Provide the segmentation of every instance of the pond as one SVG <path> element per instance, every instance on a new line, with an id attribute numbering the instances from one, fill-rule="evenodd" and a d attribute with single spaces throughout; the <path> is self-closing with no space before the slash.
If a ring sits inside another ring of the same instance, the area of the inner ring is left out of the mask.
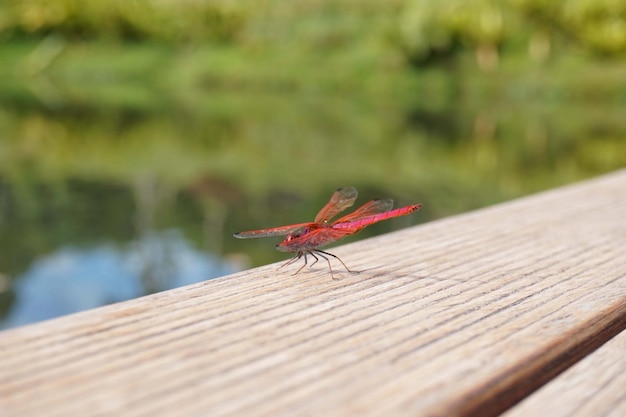
<path id="1" fill-rule="evenodd" d="M 393 197 L 397 206 L 418 203 L 425 205 L 418 213 L 372 226 L 350 240 L 360 239 L 481 207 L 608 172 L 626 165 L 626 117 L 621 100 L 536 100 L 520 94 L 513 84 L 495 94 L 468 94 L 469 90 L 433 74 L 424 76 L 402 92 L 368 94 L 278 88 L 258 89 L 248 86 L 206 86 L 193 92 L 160 91 L 140 85 L 128 85 L 116 92 L 98 93 L 97 85 L 66 88 L 39 79 L 28 94 L 3 93 L 0 111 L 0 164 L 0 330 L 217 277 L 287 257 L 272 248 L 280 239 L 235 240 L 232 232 L 310 221 L 337 187 L 355 186 L 360 193 L 356 206 L 374 197 Z M 298 277 L 279 271 L 275 276 L 287 284 Z"/>

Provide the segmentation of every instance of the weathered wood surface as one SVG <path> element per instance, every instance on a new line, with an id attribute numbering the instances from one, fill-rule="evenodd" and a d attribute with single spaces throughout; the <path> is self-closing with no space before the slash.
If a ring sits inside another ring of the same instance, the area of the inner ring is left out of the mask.
<path id="1" fill-rule="evenodd" d="M 573 366 L 504 414 L 503 417 L 516 417 L 539 416 L 562 417 L 626 417 L 626 331 L 623 331 L 596 351 Z"/>
<path id="2" fill-rule="evenodd" d="M 598 179 L 333 249 L 352 268 L 362 271 L 359 275 L 340 274 L 334 282 L 321 262 L 297 276 L 271 265 L 143 298 L 0 333 L 0 415 L 5 416 L 227 416 L 351 416 L 356 415 L 409 416 L 497 415 L 626 328 L 626 170 Z"/>

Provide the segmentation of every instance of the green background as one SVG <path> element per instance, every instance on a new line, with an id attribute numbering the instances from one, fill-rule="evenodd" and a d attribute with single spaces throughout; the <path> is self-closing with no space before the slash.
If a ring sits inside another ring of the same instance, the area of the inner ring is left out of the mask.
<path id="1" fill-rule="evenodd" d="M 361 193 L 357 205 L 375 197 L 392 197 L 401 205 L 421 202 L 425 207 L 416 214 L 371 227 L 360 235 L 368 236 L 492 204 L 598 175 L 626 166 L 626 0 L 506 1 L 468 0 L 428 1 L 424 0 L 180 1 L 135 0 L 86 2 L 71 0 L 0 0 L 0 315 L 8 315 L 21 296 L 16 284 L 39 261 L 69 247 L 79 251 L 108 245 L 123 253 L 153 232 L 176 230 L 195 250 L 216 256 L 235 270 L 282 259 L 273 240 L 237 241 L 231 232 L 309 221 L 338 186 L 355 186 Z M 148 271 L 141 281 L 143 294 L 169 288 Z"/>

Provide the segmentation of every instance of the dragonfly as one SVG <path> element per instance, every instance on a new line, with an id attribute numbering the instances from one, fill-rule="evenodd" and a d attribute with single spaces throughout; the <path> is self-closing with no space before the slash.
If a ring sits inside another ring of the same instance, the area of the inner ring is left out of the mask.
<path id="1" fill-rule="evenodd" d="M 307 254 L 314 258 L 311 267 L 318 262 L 320 257 L 327 261 L 332 279 L 335 278 L 329 257 L 337 259 L 349 273 L 353 273 L 338 256 L 319 248 L 356 233 L 370 225 L 389 219 L 410 214 L 420 209 L 423 205 L 415 204 L 393 209 L 393 199 L 376 199 L 369 201 L 353 212 L 331 222 L 332 219 L 340 213 L 353 205 L 358 195 L 357 190 L 353 187 L 346 187 L 335 190 L 328 202 L 317 214 L 313 222 L 308 222 L 250 231 L 239 232 L 232 234 L 236 238 L 242 239 L 281 236 L 286 236 L 282 242 L 276 245 L 278 251 L 294 253 L 293 257 L 278 268 L 292 264 L 304 257 L 304 263 L 293 275 L 298 274 L 308 263 Z"/>

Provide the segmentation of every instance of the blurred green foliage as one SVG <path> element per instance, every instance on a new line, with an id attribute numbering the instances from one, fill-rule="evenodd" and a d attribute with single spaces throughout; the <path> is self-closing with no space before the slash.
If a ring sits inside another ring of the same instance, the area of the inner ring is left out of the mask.
<path id="1" fill-rule="evenodd" d="M 42 177 L 106 178 L 130 183 L 148 166 L 177 188 L 193 182 L 203 175 L 226 177 L 261 195 L 273 185 L 296 188 L 297 179 L 284 174 L 301 169 L 310 177 L 332 154 L 343 155 L 343 164 L 332 164 L 316 176 L 325 184 L 339 177 L 400 184 L 448 178 L 451 187 L 474 189 L 505 166 L 516 167 L 526 159 L 563 155 L 595 134 L 598 120 L 611 119 L 612 132 L 599 139 L 609 150 L 620 137 L 625 119 L 620 109 L 626 95 L 623 80 L 625 0 L 439 0 L 304 0 L 291 2 L 279 0 L 102 0 L 94 3 L 75 0 L 4 0 L 0 5 L 0 100 L 9 105 L 0 116 L 5 120 L 5 137 L 15 137 L 17 142 L 0 146 L 1 173 L 9 177 L 26 168 L 30 157 Z M 551 185 L 544 170 L 534 181 L 520 165 L 520 172 L 506 172 L 500 190 L 517 183 L 521 193 Z M 429 155 L 417 165 L 412 157 L 392 169 L 381 155 L 401 161 L 408 155 Z M 358 170 L 366 155 L 375 159 L 377 169 Z M 587 176 L 620 166 L 620 160 L 610 160 Z M 271 164 L 254 158 L 263 151 L 275 156 Z M 607 111 L 573 110 L 587 102 Z M 507 197 L 496 194 L 473 205 L 481 205 Z M 383 174 L 396 168 L 405 175 L 390 179 Z M 436 152 L 450 164 L 431 165 Z M 420 148 L 414 152 L 390 154 L 404 147 Z M 488 165 L 498 154 L 501 167 Z M 126 138 L 111 148 L 113 137 Z M 310 164 L 293 157 L 302 154 Z M 612 53 L 613 60 L 597 57 Z"/>
<path id="2" fill-rule="evenodd" d="M 79 39 L 116 38 L 122 40 L 178 41 L 205 40 L 232 41 L 240 31 L 244 22 L 242 10 L 235 7 L 232 1 L 206 1 L 184 0 L 161 1 L 155 0 L 114 0 L 92 1 L 68 0 L 5 0 L 0 22 L 0 30 L 15 36 L 40 36 L 52 33 L 65 36 L 70 39 Z"/>
<path id="3" fill-rule="evenodd" d="M 505 108 L 521 109 L 533 120 L 536 109 L 579 102 L 624 103 L 622 55 L 626 49 L 626 0 L 437 0 L 303 0 L 299 1 L 267 0 L 101 0 L 93 3 L 74 0 L 3 0 L 0 4 L 0 99 L 17 111 L 4 113 L 9 126 L 28 125 L 28 132 L 36 131 L 48 115 L 29 118 L 22 109 L 43 108 L 57 126 L 45 126 L 44 133 L 61 137 L 53 143 L 64 144 L 69 131 L 77 137 L 88 136 L 103 156 L 115 129 L 140 141 L 124 160 L 110 164 L 111 174 L 136 169 L 141 148 L 150 147 L 141 141 L 157 142 L 167 129 L 152 124 L 141 127 L 142 135 L 117 125 L 111 132 L 97 123 L 63 127 L 61 116 L 87 113 L 106 124 L 133 113 L 136 120 L 162 120 L 160 115 L 183 110 L 198 120 L 197 114 L 246 114 L 245 118 L 227 116 L 209 129 L 232 129 L 228 137 L 244 138 L 248 128 L 268 129 L 258 123 L 269 111 L 256 99 L 242 105 L 240 97 L 276 94 L 279 99 L 267 99 L 295 120 L 292 130 L 315 123 L 299 119 L 282 95 L 295 94 L 304 102 L 320 100 L 319 94 L 329 94 L 323 100 L 359 104 L 341 104 L 336 111 L 347 114 L 345 133 L 376 141 L 401 133 L 401 125 L 416 115 L 429 121 L 440 119 L 444 126 L 459 112 L 456 122 L 468 125 L 464 131 L 443 136 L 481 135 L 489 138 L 510 130 L 518 137 L 526 126 L 511 128 Z M 572 125 L 564 112 L 555 111 L 548 119 L 536 123 L 538 132 L 552 125 L 558 133 Z M 99 162 L 83 158 L 76 162 L 59 157 L 49 171 L 56 172 L 81 163 L 93 168 Z M 186 177 L 193 164 L 172 163 L 171 176 Z M 390 119 L 392 128 L 368 120 L 377 117 Z M 28 137 L 22 126 L 10 134 Z M 11 157 L 4 157 L 4 170 L 13 165 Z M 613 60 L 602 60 L 596 54 L 613 55 Z M 45 149 L 45 140 L 32 149 Z M 314 146 L 307 155 L 321 153 Z M 196 130 L 184 136 L 200 137 Z M 284 116 L 274 124 L 287 124 Z M 315 133 L 310 140 L 322 143 Z M 74 142 L 66 148 L 82 148 Z M 236 176 L 242 166 L 227 175 Z"/>
<path id="4" fill-rule="evenodd" d="M 407 0 L 406 10 L 400 18 L 402 39 L 409 52 L 415 59 L 426 61 L 433 55 L 451 55 L 460 47 L 480 50 L 489 47 L 499 49 L 501 53 L 523 53 L 527 51 L 531 58 L 539 60 L 551 52 L 564 54 L 577 50 L 585 50 L 593 53 L 625 56 L 626 50 L 626 0 L 566 0 L 560 1 L 544 0 L 443 0 L 434 2 L 427 0 Z"/>
<path id="5" fill-rule="evenodd" d="M 87 2 L 76 0 L 4 0 L 0 5 L 0 32 L 6 37 L 40 37 L 53 33 L 71 39 L 89 40 L 116 39 L 127 41 L 224 42 L 249 47 L 272 47 L 276 43 L 297 44 L 301 48 L 316 48 L 331 49 L 362 42 L 381 42 L 391 46 L 404 47 L 412 56 L 425 57 L 435 53 L 453 53 L 459 45 L 476 48 L 491 45 L 506 49 L 532 46 L 533 42 L 552 42 L 565 50 L 580 48 L 594 53 L 622 55 L 626 52 L 626 0 L 620 0 L 390 0 L 304 0 L 293 2 L 274 0 L 258 1 L 246 0 L 106 0 Z"/>

